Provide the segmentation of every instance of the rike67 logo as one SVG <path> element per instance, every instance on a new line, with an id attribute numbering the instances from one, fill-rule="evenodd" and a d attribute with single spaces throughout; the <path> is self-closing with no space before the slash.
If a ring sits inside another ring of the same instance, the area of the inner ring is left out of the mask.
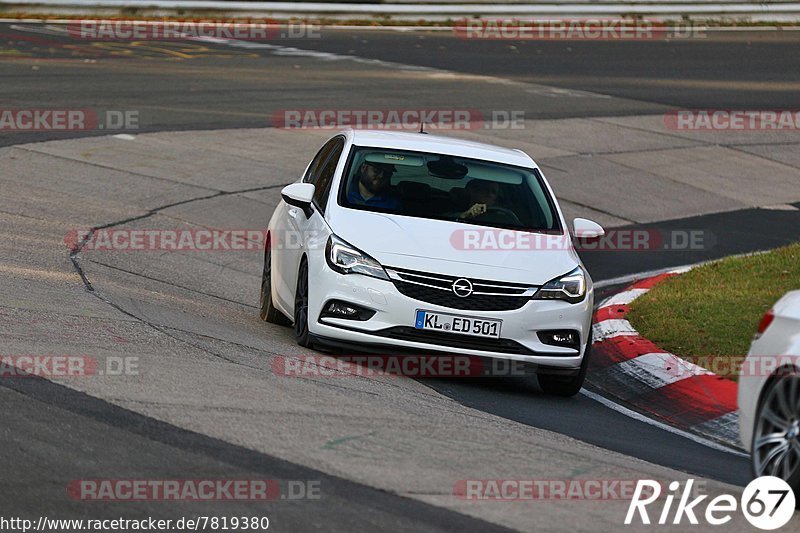
<path id="1" fill-rule="evenodd" d="M 648 525 L 652 523 L 660 525 L 700 524 L 700 517 L 707 524 L 718 526 L 728 524 L 739 508 L 749 523 L 760 530 L 775 530 L 787 524 L 795 511 L 795 496 L 789 484 L 780 478 L 771 476 L 762 476 L 751 481 L 743 491 L 740 502 L 731 494 L 722 494 L 706 502 L 708 495 L 700 495 L 693 498 L 693 480 L 689 479 L 681 491 L 680 482 L 674 481 L 669 484 L 667 494 L 662 496 L 662 488 L 659 482 L 652 480 L 639 480 L 635 490 L 624 521 L 626 525 L 637 523 Z M 659 504 L 653 505 L 663 497 L 663 506 L 659 509 Z M 653 518 L 648 512 L 654 512 Z"/>

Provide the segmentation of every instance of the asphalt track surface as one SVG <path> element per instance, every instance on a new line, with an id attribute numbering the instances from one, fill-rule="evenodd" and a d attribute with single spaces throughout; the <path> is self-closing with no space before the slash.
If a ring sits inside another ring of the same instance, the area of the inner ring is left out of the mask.
<path id="1" fill-rule="evenodd" d="M 318 64 L 311 72 L 299 64 L 286 66 L 275 60 L 274 50 L 225 46 L 206 42 L 95 42 L 73 39 L 61 32 L 24 24 L 1 23 L 2 57 L 20 60 L 3 62 L 2 100 L 23 108 L 47 104 L 88 104 L 97 109 L 138 109 L 141 131 L 259 127 L 271 126 L 271 113 L 283 109 L 322 109 L 332 107 L 348 109 L 424 108 L 511 109 L 524 111 L 526 118 L 553 118 L 649 114 L 675 108 L 724 109 L 797 109 L 797 74 L 800 64 L 796 50 L 800 37 L 796 32 L 739 32 L 709 33 L 706 38 L 645 41 L 479 41 L 460 39 L 446 32 L 393 32 L 321 30 L 319 38 L 273 40 L 268 44 L 286 48 L 354 56 L 365 59 L 395 62 L 396 77 L 389 81 L 341 69 L 341 60 Z M 501 90 L 477 91 L 469 78 L 455 80 L 449 92 L 426 87 L 404 64 L 541 84 L 570 91 L 590 91 L 615 98 L 584 98 L 545 90 L 512 97 Z M 37 134 L 3 135 L 0 145 L 69 136 L 60 132 L 54 136 Z M 29 59 L 40 58 L 35 65 Z"/>
<path id="2" fill-rule="evenodd" d="M 466 107 L 482 109 L 523 109 L 529 118 L 653 115 L 674 108 L 796 108 L 800 56 L 796 52 L 800 37 L 791 34 L 757 33 L 714 35 L 704 40 L 634 43 L 470 42 L 435 33 L 324 32 L 322 39 L 287 44 L 298 48 L 521 81 L 576 91 L 563 99 L 544 89 L 510 101 L 499 83 L 496 92 L 473 86 L 468 76 L 452 83 L 457 92 L 421 86 L 412 69 L 400 68 L 391 82 L 339 61 L 294 64 L 275 61 L 271 51 L 207 44 L 96 46 L 75 41 L 43 27 L 1 24 L 3 53 L 0 57 L 0 95 L 4 107 L 138 109 L 142 118 L 139 132 L 269 127 L 274 110 L 300 108 L 368 108 L 408 107 L 411 94 L 414 107 Z M 4 450 L 14 450 L 20 459 L 7 461 L 2 479 L 7 493 L 0 506 L 3 515 L 107 517 L 220 513 L 212 504 L 138 503 L 134 506 L 90 505 L 63 498 L 65 480 L 98 477 L 224 478 L 321 479 L 326 497 L 318 501 L 282 502 L 264 509 L 275 525 L 291 530 L 322 529 L 340 530 L 393 528 L 399 530 L 492 530 L 496 524 L 338 476 L 198 432 L 193 432 L 50 381 L 1 379 L 3 419 L 0 441 Z M 426 380 L 420 383 L 467 407 L 692 475 L 741 486 L 749 480 L 748 460 L 700 444 L 621 415 L 581 395 L 568 401 L 543 396 L 529 379 L 472 381 Z M 798 238 L 798 211 L 754 208 L 658 222 L 657 228 L 705 227 L 715 238 L 715 245 L 697 252 L 616 254 L 608 252 L 583 254 L 595 281 L 777 246 Z M 82 133 L 0 133 L 0 146 L 86 136 Z M 253 504 L 231 503 L 224 514 L 253 513 Z M 580 97 L 581 90 L 614 96 L 609 99 Z M 656 223 L 629 226 L 645 229 Z M 125 313 L 137 310 L 120 304 Z"/>

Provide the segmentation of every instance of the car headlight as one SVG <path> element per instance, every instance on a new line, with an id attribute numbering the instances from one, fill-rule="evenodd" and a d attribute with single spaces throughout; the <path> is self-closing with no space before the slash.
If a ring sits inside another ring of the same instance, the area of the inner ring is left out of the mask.
<path id="1" fill-rule="evenodd" d="M 375 259 L 339 238 L 332 234 L 328 240 L 326 246 L 326 260 L 331 269 L 343 274 L 351 274 L 356 273 L 378 278 L 380 279 L 389 280 L 388 276 L 381 265 Z"/>
<path id="2" fill-rule="evenodd" d="M 534 299 L 558 299 L 566 301 L 570 303 L 577 303 L 583 300 L 586 294 L 586 277 L 582 268 L 579 266 L 572 271 L 565 275 L 545 283 L 534 295 Z"/>

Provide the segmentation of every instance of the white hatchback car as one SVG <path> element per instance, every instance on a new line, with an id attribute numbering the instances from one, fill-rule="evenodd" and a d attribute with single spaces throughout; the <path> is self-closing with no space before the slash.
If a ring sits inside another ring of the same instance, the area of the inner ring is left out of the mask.
<path id="1" fill-rule="evenodd" d="M 573 246 L 572 238 L 553 192 L 535 162 L 522 151 L 420 133 L 350 130 L 335 135 L 322 146 L 299 181 L 284 188 L 268 227 L 260 303 L 261 319 L 293 326 L 298 344 L 326 349 L 405 353 L 412 352 L 462 354 L 523 361 L 538 374 L 543 391 L 570 396 L 579 392 L 587 369 L 593 305 L 592 282 Z M 584 219 L 574 219 L 573 231 L 582 238 L 598 238 L 605 232 L 598 224 Z"/>
<path id="2" fill-rule="evenodd" d="M 797 501 L 800 505 L 800 289 L 785 294 L 762 319 L 748 355 L 742 366 L 739 382 L 738 394 L 740 433 L 742 444 L 751 452 L 753 476 L 770 475 L 780 477 L 787 481 L 798 496 Z"/>

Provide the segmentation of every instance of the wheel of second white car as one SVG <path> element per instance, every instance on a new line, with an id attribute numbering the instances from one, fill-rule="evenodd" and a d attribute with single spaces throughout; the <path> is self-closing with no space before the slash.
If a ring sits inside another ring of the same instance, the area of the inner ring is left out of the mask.
<path id="1" fill-rule="evenodd" d="M 308 327 L 308 264 L 304 257 L 301 263 L 298 273 L 297 286 L 295 293 L 294 320 L 294 334 L 297 343 L 304 347 L 311 347 L 310 337 Z"/>
<path id="2" fill-rule="evenodd" d="M 279 325 L 287 326 L 291 325 L 291 321 L 277 309 L 274 306 L 272 300 L 271 275 L 271 252 L 269 248 L 269 242 L 267 242 L 262 273 L 262 277 L 259 306 L 259 315 L 261 319 L 267 322 Z"/>
<path id="3" fill-rule="evenodd" d="M 774 476 L 784 479 L 792 488 L 796 495 L 800 496 L 800 375 L 792 373 L 774 380 L 764 394 L 757 416 L 752 444 L 752 468 L 755 476 Z"/>

